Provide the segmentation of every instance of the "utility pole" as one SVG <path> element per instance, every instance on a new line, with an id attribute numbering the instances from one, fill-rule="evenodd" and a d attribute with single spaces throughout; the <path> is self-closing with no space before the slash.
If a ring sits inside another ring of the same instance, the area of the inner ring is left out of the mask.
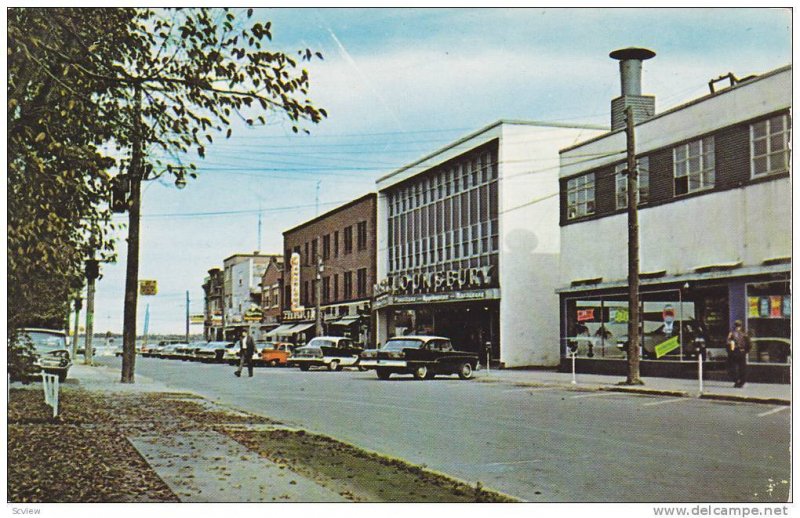
<path id="1" fill-rule="evenodd" d="M 141 184 L 143 180 L 142 133 L 141 109 L 142 105 L 142 88 L 138 83 L 135 88 L 133 131 L 131 144 L 132 148 L 131 162 L 129 167 L 130 195 L 128 208 L 129 218 L 129 226 L 127 244 L 126 279 L 125 286 L 123 333 L 123 354 L 121 378 L 121 383 L 135 383 L 134 373 L 136 354 L 135 346 L 136 334 L 136 315 L 138 299 L 138 280 L 140 233 Z"/>
<path id="2" fill-rule="evenodd" d="M 87 304 L 86 325 L 84 363 L 87 365 L 93 365 L 93 349 L 92 345 L 94 312 L 95 281 L 99 275 L 99 262 L 93 257 L 86 261 L 87 293 Z"/>
<path id="3" fill-rule="evenodd" d="M 322 291 L 321 286 L 321 275 L 324 268 L 321 255 L 317 253 L 316 262 L 315 291 L 315 336 L 323 336 L 322 318 L 321 309 L 321 295 Z"/>
<path id="4" fill-rule="evenodd" d="M 190 316 L 189 312 L 190 300 L 189 292 L 187 289 L 186 294 L 186 318 L 185 322 L 186 336 L 186 343 L 189 343 L 190 329 Z"/>
<path id="5" fill-rule="evenodd" d="M 626 141 L 627 157 L 628 247 L 629 318 L 628 325 L 628 372 L 625 384 L 630 385 L 642 385 L 643 383 L 640 378 L 639 337 L 639 236 L 638 213 L 638 170 L 635 152 L 635 128 L 633 108 L 629 106 L 626 110 Z"/>

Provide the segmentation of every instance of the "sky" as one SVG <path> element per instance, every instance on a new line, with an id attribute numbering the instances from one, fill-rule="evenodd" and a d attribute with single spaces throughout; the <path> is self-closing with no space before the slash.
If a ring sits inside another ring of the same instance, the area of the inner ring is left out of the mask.
<path id="1" fill-rule="evenodd" d="M 763 73 L 791 63 L 791 14 L 788 9 L 696 8 L 676 9 L 574 8 L 570 9 L 512 8 L 363 9 L 323 8 L 256 9 L 254 18 L 272 22 L 274 48 L 289 52 L 309 48 L 325 56 L 306 65 L 311 80 L 309 98 L 329 113 L 321 124 L 309 127 L 311 135 L 293 135 L 291 125 L 278 117 L 258 129 L 235 125 L 230 140 L 216 139 L 203 160 L 194 157 L 200 176 L 181 191 L 168 181 L 149 182 L 144 186 L 139 278 L 158 280 L 159 295 L 139 298 L 137 333 L 142 333 L 146 306 L 150 306 L 149 333 L 184 333 L 187 290 L 192 314 L 203 313 L 203 282 L 210 268 L 221 267 L 224 259 L 236 253 L 282 253 L 282 232 L 375 189 L 375 180 L 500 119 L 609 125 L 611 99 L 620 95 L 618 63 L 607 56 L 613 49 L 634 46 L 655 50 L 657 56 L 643 65 L 642 94 L 655 95 L 657 113 L 708 93 L 709 80 L 730 72 L 739 77 Z M 103 264 L 95 301 L 95 332 L 122 332 L 126 248 L 124 228 L 118 233 L 117 264 Z M 202 326 L 192 326 L 191 333 L 202 333 Z M 120 215 L 114 221 L 123 224 L 128 216 Z"/>

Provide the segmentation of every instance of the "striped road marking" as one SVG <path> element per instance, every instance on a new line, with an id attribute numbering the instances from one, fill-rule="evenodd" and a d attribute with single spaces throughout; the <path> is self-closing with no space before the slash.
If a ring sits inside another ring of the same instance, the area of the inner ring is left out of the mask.
<path id="1" fill-rule="evenodd" d="M 688 400 L 690 398 L 682 397 L 680 398 L 663 400 L 654 402 L 646 403 L 642 405 L 644 406 L 655 406 L 660 405 L 680 402 Z"/>
<path id="2" fill-rule="evenodd" d="M 596 397 L 606 396 L 610 395 L 614 395 L 616 393 L 608 392 L 597 392 L 595 393 L 578 395 L 574 396 L 571 396 L 571 399 L 578 399 Z"/>
<path id="3" fill-rule="evenodd" d="M 776 413 L 781 411 L 786 410 L 790 407 L 788 406 L 781 406 L 774 408 L 771 410 L 758 414 L 758 417 L 762 417 Z"/>

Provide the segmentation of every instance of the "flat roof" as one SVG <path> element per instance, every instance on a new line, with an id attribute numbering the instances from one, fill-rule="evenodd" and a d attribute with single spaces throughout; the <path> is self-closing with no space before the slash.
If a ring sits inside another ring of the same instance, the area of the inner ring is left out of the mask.
<path id="1" fill-rule="evenodd" d="M 539 127 L 547 127 L 571 129 L 584 129 L 603 130 L 608 129 L 607 126 L 594 125 L 590 124 L 580 124 L 523 120 L 500 119 L 449 144 L 433 152 L 382 177 L 378 178 L 377 183 L 379 183 L 446 152 L 462 144 L 494 129 L 503 125 L 521 125 Z"/>
<path id="2" fill-rule="evenodd" d="M 371 198 L 377 198 L 377 192 L 370 192 L 332 209 L 322 214 L 295 226 L 282 232 L 284 236 L 288 233 L 290 233 L 312 224 L 316 223 L 334 214 L 358 204 Z"/>
<path id="3" fill-rule="evenodd" d="M 752 76 L 748 79 L 742 80 L 734 85 L 689 101 L 654 115 L 654 116 L 635 124 L 636 127 L 641 126 L 659 118 L 666 116 L 694 105 L 726 94 L 732 91 L 749 86 L 759 81 L 784 72 L 791 69 L 792 65 L 790 64 L 767 72 L 763 74 Z M 623 127 L 589 139 L 580 143 L 561 149 L 559 154 L 578 149 L 588 144 L 602 140 L 617 133 L 624 132 L 625 128 Z"/>

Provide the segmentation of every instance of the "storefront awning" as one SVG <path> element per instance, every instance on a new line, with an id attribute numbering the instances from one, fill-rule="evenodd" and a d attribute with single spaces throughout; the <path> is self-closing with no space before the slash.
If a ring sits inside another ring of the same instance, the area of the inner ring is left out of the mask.
<path id="1" fill-rule="evenodd" d="M 288 330 L 286 334 L 290 334 L 291 335 L 299 333 L 307 330 L 315 325 L 315 323 L 305 323 L 301 324 L 298 324 L 294 326 L 289 330 Z"/>
<path id="2" fill-rule="evenodd" d="M 265 334 L 269 337 L 278 336 L 287 336 L 290 334 L 289 330 L 294 327 L 294 324 L 283 324 Z"/>
<path id="3" fill-rule="evenodd" d="M 339 319 L 335 321 L 330 322 L 329 325 L 350 326 L 361 318 L 360 316 L 350 316 L 344 317 Z"/>

